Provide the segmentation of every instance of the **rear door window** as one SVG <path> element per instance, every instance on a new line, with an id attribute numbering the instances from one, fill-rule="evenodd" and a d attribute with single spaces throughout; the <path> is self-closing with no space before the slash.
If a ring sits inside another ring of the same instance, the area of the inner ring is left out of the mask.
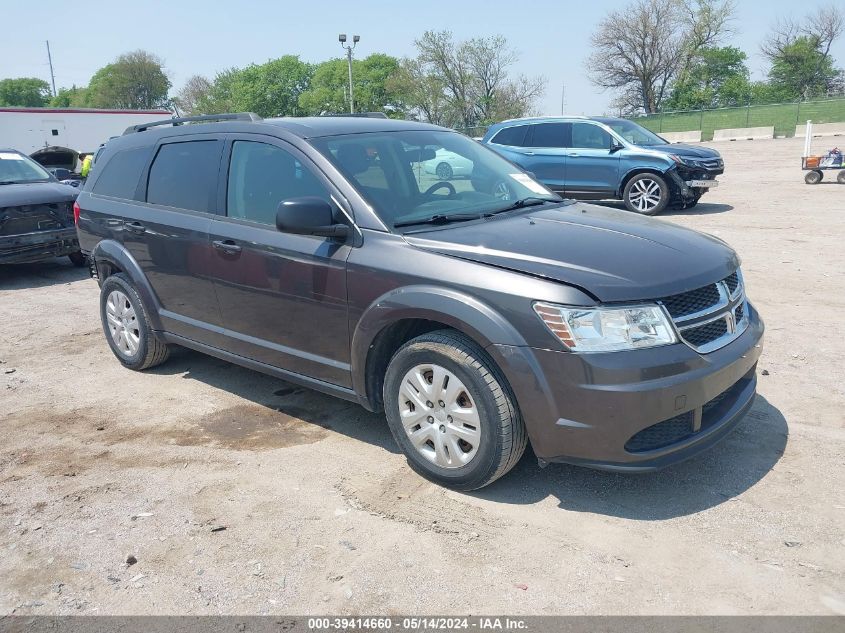
<path id="1" fill-rule="evenodd" d="M 214 212 L 222 143 L 216 140 L 199 140 L 165 144 L 161 146 L 150 168 L 146 199 L 148 203 L 202 212 Z"/>
<path id="2" fill-rule="evenodd" d="M 532 126 L 531 134 L 528 146 L 532 147 L 553 148 L 561 148 L 566 146 L 566 139 L 569 123 L 540 123 Z"/>
<path id="3" fill-rule="evenodd" d="M 150 154 L 150 147 L 138 147 L 117 152 L 107 161 L 92 188 L 93 194 L 131 200 L 136 199 L 136 192 L 140 178 Z"/>
<path id="4" fill-rule="evenodd" d="M 495 135 L 491 142 L 501 145 L 520 147 L 525 146 L 525 138 L 528 127 L 529 126 L 523 125 L 504 128 Z"/>

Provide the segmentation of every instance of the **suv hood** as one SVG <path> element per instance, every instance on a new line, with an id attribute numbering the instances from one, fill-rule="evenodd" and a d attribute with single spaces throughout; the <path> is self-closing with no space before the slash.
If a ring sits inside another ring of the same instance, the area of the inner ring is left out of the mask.
<path id="1" fill-rule="evenodd" d="M 692 145 L 677 143 L 679 144 L 651 145 L 644 148 L 646 149 L 668 155 L 672 154 L 683 157 L 694 158 L 721 158 L 718 151 L 707 147 Z"/>
<path id="2" fill-rule="evenodd" d="M 740 265 L 736 253 L 722 240 L 666 222 L 612 209 L 576 203 L 565 206 L 457 225 L 416 235 L 404 235 L 407 242 L 416 247 L 455 257 L 545 278 L 581 288 L 602 302 L 651 300 L 694 289 L 722 279 L 732 273 Z"/>
<path id="3" fill-rule="evenodd" d="M 5 207 L 67 202 L 71 202 L 76 199 L 78 192 L 75 188 L 52 181 L 38 182 L 0 185 L 0 208 Z"/>

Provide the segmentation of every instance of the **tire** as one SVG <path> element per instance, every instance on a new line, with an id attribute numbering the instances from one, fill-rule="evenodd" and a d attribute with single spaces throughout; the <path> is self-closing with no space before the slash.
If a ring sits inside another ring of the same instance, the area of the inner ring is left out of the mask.
<path id="1" fill-rule="evenodd" d="M 845 184 L 845 170 L 843 170 L 837 173 L 837 182 L 840 184 Z"/>
<path id="2" fill-rule="evenodd" d="M 383 395 L 387 420 L 392 434 L 414 471 L 433 482 L 453 489 L 467 491 L 484 487 L 511 470 L 519 460 L 527 446 L 527 434 L 513 397 L 498 369 L 481 348 L 463 334 L 450 330 L 439 330 L 414 338 L 399 349 L 390 361 L 386 372 Z M 418 439 L 412 442 L 411 433 Z"/>
<path id="3" fill-rule="evenodd" d="M 823 178 L 823 172 L 819 170 L 811 170 L 806 173 L 805 178 L 805 183 L 811 185 L 819 184 Z"/>
<path id="4" fill-rule="evenodd" d="M 82 267 L 87 265 L 87 259 L 80 250 L 73 253 L 68 254 L 68 258 L 75 267 Z"/>
<path id="5" fill-rule="evenodd" d="M 656 215 L 663 211 L 669 203 L 670 193 L 668 185 L 662 177 L 652 173 L 642 173 L 631 178 L 626 185 L 623 194 L 623 199 L 627 210 L 645 215 Z"/>
<path id="6" fill-rule="evenodd" d="M 448 163 L 442 162 L 437 165 L 435 172 L 437 176 L 440 180 L 450 180 L 453 178 L 454 174 L 452 167 Z"/>
<path id="7" fill-rule="evenodd" d="M 113 353 L 124 366 L 133 370 L 140 371 L 162 364 L 169 356 L 169 347 L 159 339 L 151 329 L 142 301 L 130 279 L 121 272 L 110 276 L 103 282 L 100 295 L 100 315 L 106 339 Z"/>

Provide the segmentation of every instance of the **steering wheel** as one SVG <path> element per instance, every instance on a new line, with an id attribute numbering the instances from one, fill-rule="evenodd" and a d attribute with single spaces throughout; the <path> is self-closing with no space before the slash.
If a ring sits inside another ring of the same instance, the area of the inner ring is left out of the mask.
<path id="1" fill-rule="evenodd" d="M 455 196 L 457 192 L 453 185 L 447 181 L 442 181 L 436 183 L 431 186 L 423 193 L 423 197 L 427 198 L 432 197 L 435 191 L 441 188 L 445 188 L 449 190 L 449 197 Z"/>

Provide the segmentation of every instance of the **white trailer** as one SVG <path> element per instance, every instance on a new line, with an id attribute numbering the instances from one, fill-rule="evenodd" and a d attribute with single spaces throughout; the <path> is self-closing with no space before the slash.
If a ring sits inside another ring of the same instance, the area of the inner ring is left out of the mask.
<path id="1" fill-rule="evenodd" d="M 172 113 L 166 110 L 119 110 L 72 108 L 5 108 L 0 108 L 0 148 L 17 150 L 28 155 L 42 148 L 56 146 L 74 150 L 79 153 L 92 153 L 111 137 L 121 135 L 128 127 L 171 117 Z"/>

